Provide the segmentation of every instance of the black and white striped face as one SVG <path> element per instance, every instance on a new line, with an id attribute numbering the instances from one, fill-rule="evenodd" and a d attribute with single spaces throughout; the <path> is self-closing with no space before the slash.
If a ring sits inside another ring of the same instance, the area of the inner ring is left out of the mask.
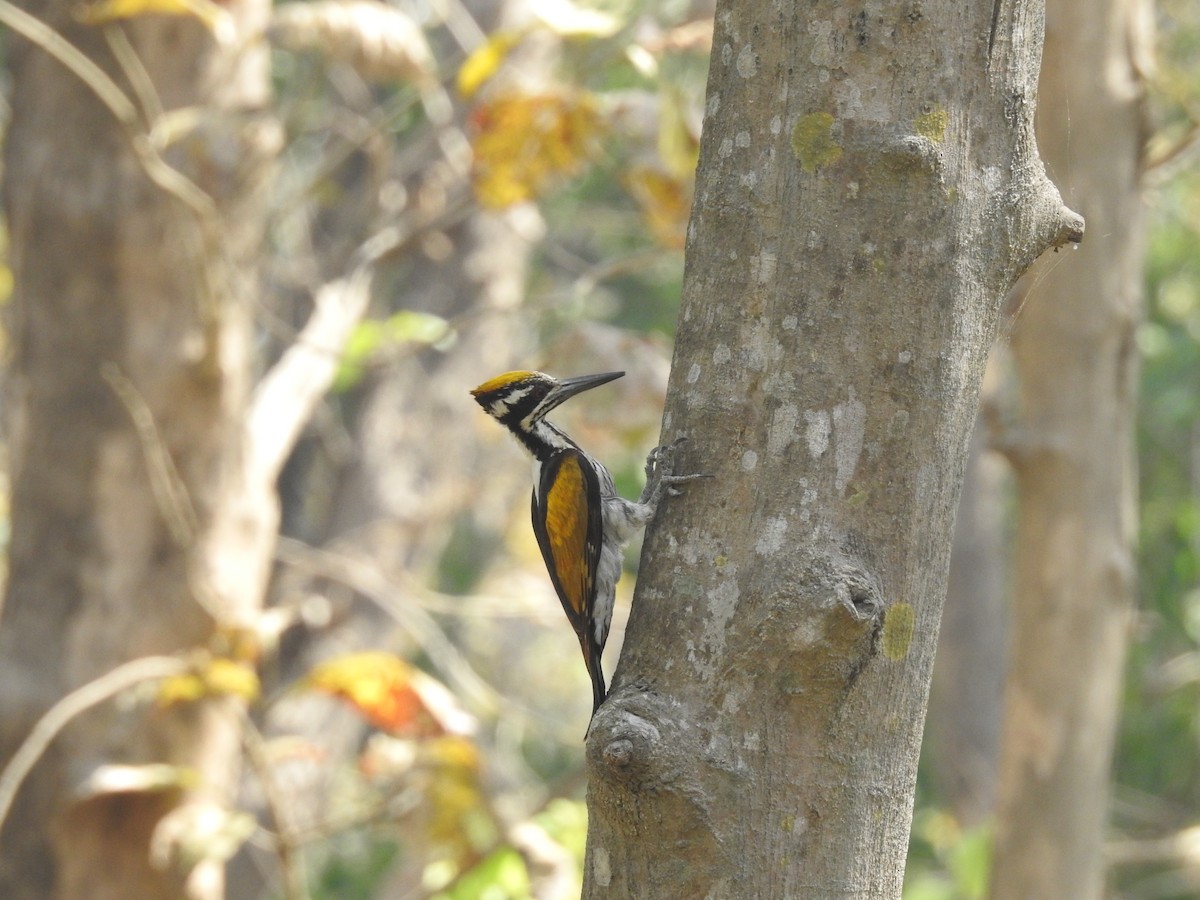
<path id="1" fill-rule="evenodd" d="M 557 380 L 541 372 L 518 370 L 497 376 L 476 387 L 471 393 L 483 409 L 500 422 L 515 431 L 530 432 L 541 419 L 564 401 L 581 392 L 621 377 L 624 372 L 614 372 Z"/>
<path id="2" fill-rule="evenodd" d="M 486 381 L 471 391 L 477 403 L 491 416 L 509 427 L 519 426 L 524 422 L 532 420 L 539 407 L 558 384 L 556 380 L 540 372 L 519 370 L 506 373 Z"/>

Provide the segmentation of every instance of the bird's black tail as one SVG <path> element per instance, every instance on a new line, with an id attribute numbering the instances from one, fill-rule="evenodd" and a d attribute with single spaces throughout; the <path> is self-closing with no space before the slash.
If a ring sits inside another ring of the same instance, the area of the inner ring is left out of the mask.
<path id="1" fill-rule="evenodd" d="M 593 668 L 588 669 L 591 676 L 593 691 L 593 716 L 606 698 L 607 694 L 603 674 L 598 660 Z"/>
<path id="2" fill-rule="evenodd" d="M 589 641 L 583 641 L 585 664 L 592 682 L 593 696 L 593 716 L 607 697 L 607 692 L 601 665 L 601 649 Z"/>

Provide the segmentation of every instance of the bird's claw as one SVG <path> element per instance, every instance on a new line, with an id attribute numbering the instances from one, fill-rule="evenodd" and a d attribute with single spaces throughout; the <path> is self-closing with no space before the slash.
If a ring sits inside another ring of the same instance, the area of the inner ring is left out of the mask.
<path id="1" fill-rule="evenodd" d="M 682 435 L 669 444 L 658 446 L 651 451 L 647 458 L 645 471 L 647 481 L 644 495 L 648 498 L 665 493 L 670 496 L 677 496 L 683 493 L 676 485 L 699 479 L 713 477 L 707 474 L 694 474 L 678 475 L 674 474 L 675 455 L 678 448 L 689 439 Z"/>
<path id="2" fill-rule="evenodd" d="M 681 436 L 669 444 L 656 447 L 648 454 L 645 471 L 648 479 L 657 472 L 673 469 L 674 459 L 676 449 L 688 440 L 686 436 Z"/>
<path id="3" fill-rule="evenodd" d="M 677 447 L 688 439 L 681 437 L 669 444 L 658 446 L 651 450 L 647 457 L 645 467 L 645 474 L 648 481 L 664 470 L 673 468 L 674 454 Z"/>

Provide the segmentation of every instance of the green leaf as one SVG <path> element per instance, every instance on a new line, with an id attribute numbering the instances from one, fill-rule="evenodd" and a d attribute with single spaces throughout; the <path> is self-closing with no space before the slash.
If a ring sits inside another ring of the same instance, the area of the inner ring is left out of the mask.
<path id="1" fill-rule="evenodd" d="M 584 801 L 559 798 L 550 802 L 543 811 L 535 817 L 535 821 L 545 830 L 548 835 L 572 854 L 579 864 L 581 873 L 586 848 L 587 830 L 587 809 Z"/>
<path id="2" fill-rule="evenodd" d="M 450 890 L 435 895 L 434 900 L 519 900 L 530 896 L 531 885 L 524 861 L 518 852 L 511 847 L 502 847 L 492 853 L 457 880 Z"/>
<path id="3" fill-rule="evenodd" d="M 370 320 L 362 322 L 354 331 L 347 342 L 333 386 L 333 392 L 345 392 L 359 383 L 369 367 L 381 356 L 407 344 L 445 349 L 453 343 L 457 334 L 447 320 L 434 314 L 403 309 L 384 320 Z"/>
<path id="4" fill-rule="evenodd" d="M 955 888 L 955 896 L 964 900 L 976 900 L 985 896 L 991 867 L 992 831 L 989 826 L 981 826 L 966 831 L 951 849 L 948 858 L 948 867 L 954 878 Z"/>

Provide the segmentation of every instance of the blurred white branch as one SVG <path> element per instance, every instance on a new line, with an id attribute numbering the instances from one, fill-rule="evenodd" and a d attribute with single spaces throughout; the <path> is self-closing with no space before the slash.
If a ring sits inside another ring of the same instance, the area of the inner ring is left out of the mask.
<path id="1" fill-rule="evenodd" d="M 254 477 L 273 483 L 315 408 L 334 380 L 345 344 L 365 314 L 369 302 L 372 267 L 363 263 L 344 278 L 323 285 L 315 292 L 313 313 L 296 340 L 256 387 L 250 405 L 247 428 L 250 470 Z"/>

